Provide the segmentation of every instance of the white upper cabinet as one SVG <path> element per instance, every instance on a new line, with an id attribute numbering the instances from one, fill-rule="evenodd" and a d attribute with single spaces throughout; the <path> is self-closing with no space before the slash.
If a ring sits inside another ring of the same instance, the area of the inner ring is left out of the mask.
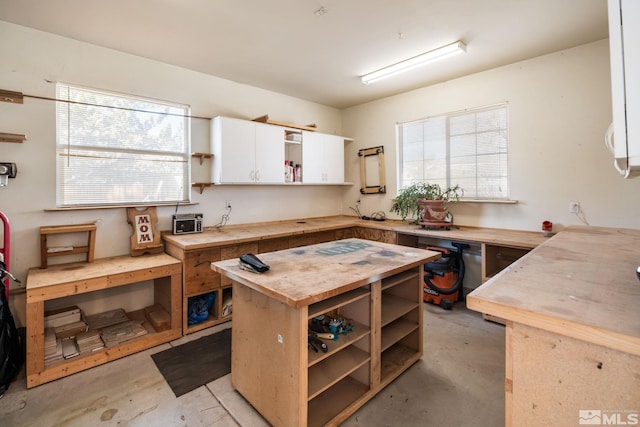
<path id="1" fill-rule="evenodd" d="M 212 165 L 213 184 L 285 184 L 285 159 L 301 166 L 302 180 L 287 185 L 321 184 L 334 185 L 344 184 L 345 171 L 344 150 L 345 141 L 350 139 L 339 136 L 288 128 L 281 126 L 219 116 L 212 120 L 211 131 L 213 160 Z"/>
<path id="2" fill-rule="evenodd" d="M 284 133 L 283 129 L 269 124 L 255 123 L 256 128 L 255 139 L 255 182 L 267 184 L 284 183 L 284 162 L 285 158 Z"/>
<path id="3" fill-rule="evenodd" d="M 212 122 L 212 149 L 214 157 L 212 176 L 215 184 L 228 183 L 260 183 L 271 184 L 284 183 L 284 154 L 283 131 L 275 127 L 250 121 L 223 117 L 215 117 Z"/>
<path id="4" fill-rule="evenodd" d="M 337 184 L 344 183 L 344 147 L 345 139 L 339 136 L 303 131 L 302 142 L 302 177 L 303 183 L 324 184 Z"/>

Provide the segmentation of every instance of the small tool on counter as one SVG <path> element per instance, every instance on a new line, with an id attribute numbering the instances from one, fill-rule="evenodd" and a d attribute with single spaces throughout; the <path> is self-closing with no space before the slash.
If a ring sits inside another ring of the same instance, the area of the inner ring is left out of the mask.
<path id="1" fill-rule="evenodd" d="M 256 255 L 250 253 L 248 254 L 244 254 L 240 256 L 239 260 L 239 264 L 240 268 L 249 271 L 257 273 L 263 273 L 269 270 L 270 266 L 262 262 Z"/>

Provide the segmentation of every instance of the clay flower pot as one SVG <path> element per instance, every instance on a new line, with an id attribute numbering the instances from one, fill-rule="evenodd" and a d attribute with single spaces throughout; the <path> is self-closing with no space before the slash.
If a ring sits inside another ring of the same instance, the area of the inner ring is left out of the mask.
<path id="1" fill-rule="evenodd" d="M 448 219 L 448 209 L 444 200 L 436 200 L 420 199 L 419 204 L 420 214 L 422 219 L 421 224 L 426 225 L 450 225 L 451 223 Z"/>

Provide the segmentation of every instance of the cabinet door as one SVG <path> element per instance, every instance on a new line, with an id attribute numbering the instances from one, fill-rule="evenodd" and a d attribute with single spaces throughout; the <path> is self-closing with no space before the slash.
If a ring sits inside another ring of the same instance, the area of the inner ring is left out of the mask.
<path id="1" fill-rule="evenodd" d="M 344 139 L 339 136 L 323 134 L 304 131 L 302 147 L 303 152 L 302 171 L 303 183 L 344 183 Z"/>
<path id="2" fill-rule="evenodd" d="M 284 151 L 284 131 L 281 127 L 265 124 L 255 123 L 255 173 L 254 175 L 256 183 L 284 183 L 284 162 L 285 158 Z"/>
<path id="3" fill-rule="evenodd" d="M 212 122 L 212 151 L 214 156 L 212 176 L 215 183 L 253 183 L 255 176 L 255 122 L 223 117 L 216 117 Z"/>

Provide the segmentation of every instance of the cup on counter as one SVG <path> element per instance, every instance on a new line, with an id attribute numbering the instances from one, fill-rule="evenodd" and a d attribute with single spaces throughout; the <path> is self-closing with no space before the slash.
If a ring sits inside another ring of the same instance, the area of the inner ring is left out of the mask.
<path id="1" fill-rule="evenodd" d="M 546 220 L 542 222 L 542 230 L 545 237 L 550 237 L 552 234 L 552 229 L 553 225 L 551 221 Z"/>

